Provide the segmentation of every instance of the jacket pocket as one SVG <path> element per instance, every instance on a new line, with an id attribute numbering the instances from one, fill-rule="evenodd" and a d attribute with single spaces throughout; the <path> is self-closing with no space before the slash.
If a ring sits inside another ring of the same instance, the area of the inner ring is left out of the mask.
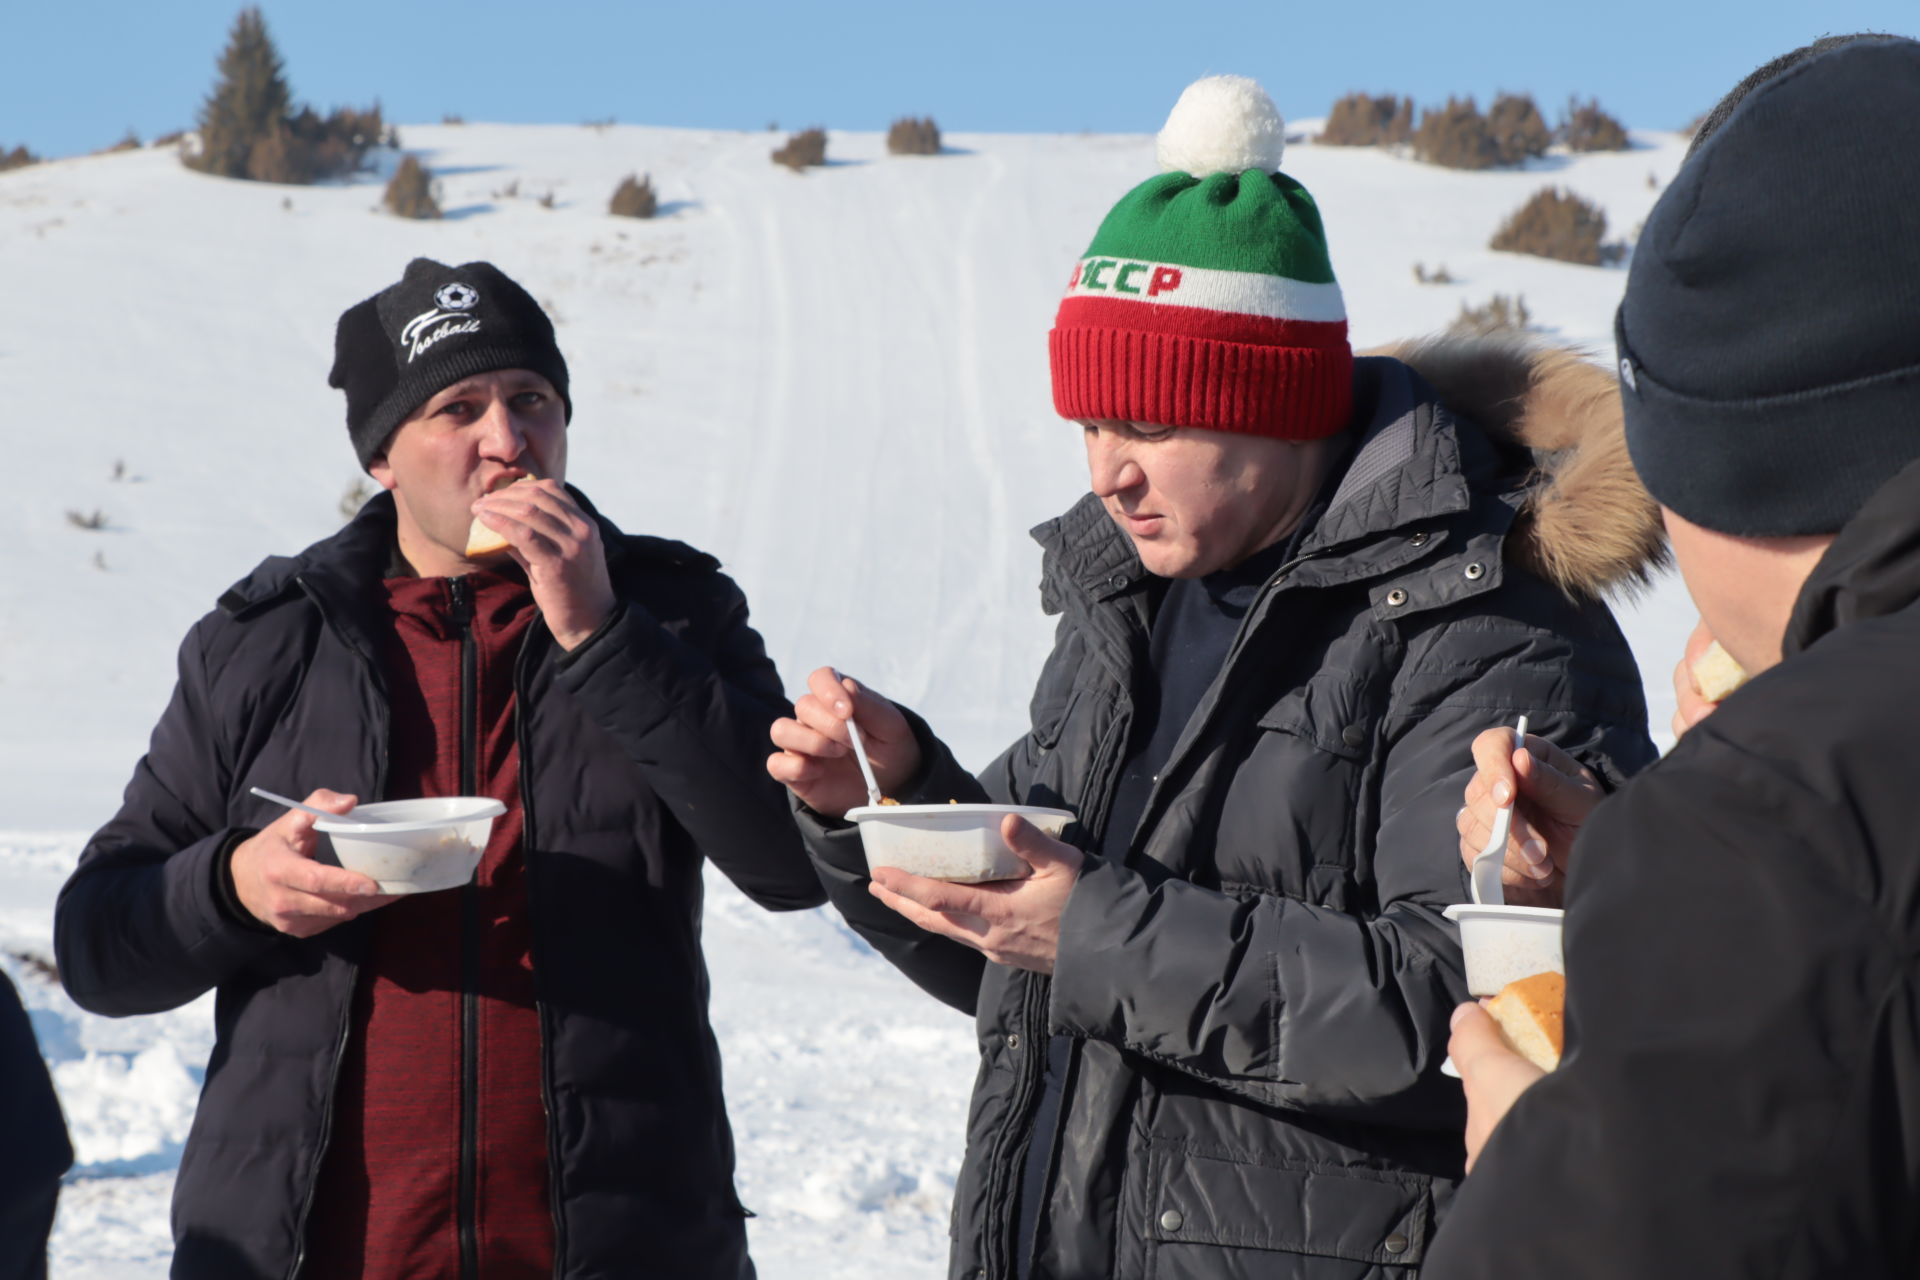
<path id="1" fill-rule="evenodd" d="M 1269 1277 L 1300 1277 L 1304 1280 L 1352 1280 L 1404 1276 L 1423 1259 L 1433 1219 L 1431 1181 L 1422 1175 L 1301 1162 L 1258 1163 L 1164 1145 L 1151 1158 L 1146 1207 L 1147 1274 L 1157 1280 L 1251 1280 Z"/>
<path id="2" fill-rule="evenodd" d="M 1351 761 L 1363 759 L 1371 752 L 1374 729 L 1372 713 L 1359 685 L 1350 675 L 1340 672 L 1319 672 L 1283 696 L 1258 719 L 1259 728 L 1296 734 L 1324 752 Z"/>

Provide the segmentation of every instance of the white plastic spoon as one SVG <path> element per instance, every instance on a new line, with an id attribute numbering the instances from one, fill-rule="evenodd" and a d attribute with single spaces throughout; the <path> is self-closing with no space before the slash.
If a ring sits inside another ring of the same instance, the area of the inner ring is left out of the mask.
<path id="1" fill-rule="evenodd" d="M 881 806 L 883 796 L 865 751 L 862 735 L 854 718 L 850 715 L 845 722 L 858 765 L 867 787 L 870 806 Z M 836 669 L 835 674 L 836 683 L 842 678 Z"/>
<path id="2" fill-rule="evenodd" d="M 334 821 L 350 820 L 364 823 L 383 821 L 383 819 L 362 817 L 358 819 L 350 819 L 345 815 L 329 812 L 255 786 L 248 788 L 251 794 L 289 808 L 303 811 L 325 820 Z"/>
<path id="3" fill-rule="evenodd" d="M 1500 906 L 1504 904 L 1502 873 L 1514 809 L 1518 802 L 1517 792 L 1511 803 L 1496 812 L 1489 839 L 1473 861 L 1470 871 L 1470 886 L 1475 904 Z M 1514 732 L 1514 750 L 1522 749 L 1529 719 L 1523 714 L 1518 720 Z"/>

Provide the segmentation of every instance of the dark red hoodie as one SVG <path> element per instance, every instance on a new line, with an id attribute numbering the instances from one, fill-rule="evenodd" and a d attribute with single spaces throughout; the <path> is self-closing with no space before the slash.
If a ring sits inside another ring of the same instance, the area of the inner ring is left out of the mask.
<path id="1" fill-rule="evenodd" d="M 514 709 L 514 663 L 536 609 L 524 581 L 479 572 L 463 578 L 396 578 L 383 582 L 395 624 L 381 659 L 392 715 L 386 798 L 484 794 L 508 805 L 494 825 L 474 885 L 408 897 L 375 911 L 333 1106 L 331 1134 L 308 1223 L 302 1280 L 450 1280 L 549 1277 L 554 1269 L 541 1067 L 542 1047 L 532 968 Z"/>

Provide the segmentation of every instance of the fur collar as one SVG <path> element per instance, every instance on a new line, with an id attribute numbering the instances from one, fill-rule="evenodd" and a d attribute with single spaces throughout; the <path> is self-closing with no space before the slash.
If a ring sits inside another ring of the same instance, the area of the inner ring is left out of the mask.
<path id="1" fill-rule="evenodd" d="M 1518 334 L 1483 336 L 1440 335 L 1401 343 L 1367 353 L 1395 357 L 1415 369 L 1452 411 L 1482 428 L 1497 443 L 1530 451 L 1535 462 L 1522 510 L 1507 543 L 1507 557 L 1575 597 L 1637 593 L 1668 563 L 1668 551 L 1657 505 L 1639 480 L 1627 452 L 1617 377 L 1575 349 L 1543 345 Z"/>

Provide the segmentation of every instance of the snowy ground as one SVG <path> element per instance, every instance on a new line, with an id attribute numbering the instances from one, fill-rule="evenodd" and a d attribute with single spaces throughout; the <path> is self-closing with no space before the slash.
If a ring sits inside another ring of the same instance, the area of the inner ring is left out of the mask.
<path id="1" fill-rule="evenodd" d="M 654 129 L 467 125 L 402 129 L 440 179 L 446 221 L 415 225 L 377 215 L 378 178 L 329 188 L 279 188 L 206 179 L 156 150 L 69 160 L 0 175 L 0 387 L 18 496 L 0 515 L 0 964 L 22 985 L 79 1151 L 55 1235 L 56 1276 L 145 1278 L 165 1274 L 168 1192 L 211 1036 L 206 1001 L 162 1016 L 111 1022 L 82 1014 L 24 958 L 48 954 L 51 900 L 89 830 L 108 814 L 171 685 L 173 647 L 190 622 L 258 559 L 326 536 L 356 472 L 326 374 L 336 313 L 394 278 L 409 257 L 491 258 L 530 287 L 554 315 L 575 376 L 571 474 L 619 524 L 692 540 L 726 560 L 790 684 L 828 661 L 917 706 L 975 763 L 1016 733 L 1051 629 L 1036 607 L 1037 553 L 1022 531 L 1071 503 L 1084 485 L 1077 433 L 1051 414 L 1043 338 L 1066 273 L 1112 200 L 1154 169 L 1150 138 L 956 135 L 941 158 L 888 158 L 878 136 L 833 134 L 828 168 L 796 176 L 767 162 L 770 136 Z M 973 1053 L 968 1025 L 907 985 L 826 914 L 766 917 L 714 877 L 706 937 L 755 1252 L 769 1280 L 939 1275 Z M 1642 135 L 1634 152 L 1539 161 L 1525 172 L 1454 174 L 1369 151 L 1295 146 L 1286 165 L 1320 199 L 1358 346 L 1441 328 L 1465 301 L 1521 292 L 1542 329 L 1605 354 L 1623 273 L 1490 253 L 1482 247 L 1496 224 L 1540 185 L 1559 182 L 1604 205 L 1619 236 L 1636 228 L 1681 155 L 1671 135 Z M 1623 616 L 1647 674 L 1656 729 L 1672 711 L 1666 676 L 1693 614 L 1671 580 Z M 606 217 L 605 201 L 620 176 L 650 171 L 666 204 L 650 224 Z M 1447 268 L 1456 285 L 1416 286 L 1413 264 Z"/>

